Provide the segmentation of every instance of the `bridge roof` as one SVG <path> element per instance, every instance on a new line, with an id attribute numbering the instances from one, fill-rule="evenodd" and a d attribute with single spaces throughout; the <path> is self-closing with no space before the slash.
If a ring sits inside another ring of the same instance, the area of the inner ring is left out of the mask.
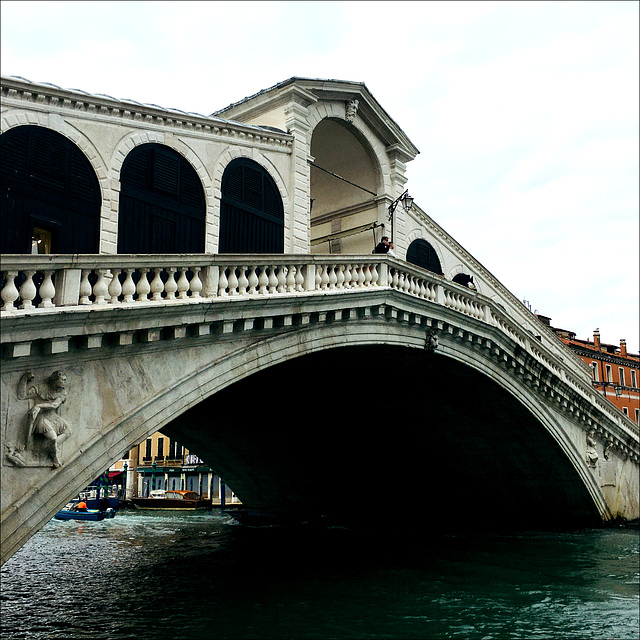
<path id="1" fill-rule="evenodd" d="M 420 152 L 396 122 L 389 115 L 371 93 L 363 82 L 328 79 L 315 79 L 294 76 L 258 92 L 213 113 L 212 116 L 231 117 L 242 122 L 255 117 L 271 108 L 283 104 L 296 89 L 311 103 L 323 100 L 339 100 L 346 101 L 355 99 L 359 101 L 359 112 L 367 122 L 385 141 L 387 145 L 398 144 L 402 146 L 412 160 Z"/>
<path id="2" fill-rule="evenodd" d="M 75 100 L 83 100 L 93 103 L 114 107 L 127 108 L 137 111 L 150 111 L 160 113 L 166 117 L 173 115 L 183 118 L 191 118 L 202 121 L 203 120 L 218 124 L 232 124 L 246 128 L 263 131 L 273 131 L 275 128 L 240 122 L 214 115 L 205 115 L 194 112 L 189 112 L 174 108 L 163 107 L 155 104 L 143 103 L 130 99 L 120 99 L 104 94 L 93 94 L 83 90 L 63 88 L 51 83 L 35 82 L 20 76 L 1 76 L 0 81 L 2 86 L 23 91 L 31 91 L 43 94 L 57 95 Z M 278 130 L 279 134 L 286 135 L 286 131 Z"/>

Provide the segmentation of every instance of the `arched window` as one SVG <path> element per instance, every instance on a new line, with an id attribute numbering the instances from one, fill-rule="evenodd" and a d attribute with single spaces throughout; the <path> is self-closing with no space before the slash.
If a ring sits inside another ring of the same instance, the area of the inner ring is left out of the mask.
<path id="1" fill-rule="evenodd" d="M 430 243 L 423 239 L 417 239 L 410 244 L 408 249 L 406 258 L 408 262 L 440 275 L 443 275 L 443 273 L 439 259 L 435 250 Z"/>
<path id="2" fill-rule="evenodd" d="M 473 276 L 463 273 L 457 273 L 452 279 L 452 281 L 463 286 L 469 287 L 470 283 L 473 287 L 474 285 Z"/>
<path id="3" fill-rule="evenodd" d="M 206 207 L 204 193 L 199 177 L 192 167 L 180 154 L 162 145 L 151 143 L 136 147 L 129 153 L 121 169 L 121 185 L 118 230 L 118 253 L 204 253 Z"/>
<path id="4" fill-rule="evenodd" d="M 99 249 L 99 235 L 101 198 L 98 180 L 90 163 L 81 150 L 71 141 L 58 133 L 40 126 L 19 126 L 0 135 L 0 192 L 3 226 L 0 243 L 1 253 L 97 253 Z"/>
<path id="5" fill-rule="evenodd" d="M 282 253 L 284 249 L 284 219 L 282 199 L 275 183 L 269 174 L 257 162 L 244 158 L 239 158 L 230 162 L 225 170 L 222 180 L 222 193 L 219 249 L 219 253 Z"/>

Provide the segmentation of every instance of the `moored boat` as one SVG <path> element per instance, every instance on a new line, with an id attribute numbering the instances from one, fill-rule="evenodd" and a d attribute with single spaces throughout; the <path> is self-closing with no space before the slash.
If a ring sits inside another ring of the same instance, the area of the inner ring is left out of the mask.
<path id="1" fill-rule="evenodd" d="M 63 509 L 56 513 L 54 517 L 59 520 L 93 521 L 102 521 L 106 516 L 106 512 L 94 509 L 83 511 L 79 511 L 71 509 Z"/>
<path id="2" fill-rule="evenodd" d="M 148 498 L 133 498 L 131 501 L 136 509 L 187 510 L 195 510 L 210 509 L 213 502 L 209 499 L 203 499 L 195 491 L 181 490 L 153 490 Z"/>

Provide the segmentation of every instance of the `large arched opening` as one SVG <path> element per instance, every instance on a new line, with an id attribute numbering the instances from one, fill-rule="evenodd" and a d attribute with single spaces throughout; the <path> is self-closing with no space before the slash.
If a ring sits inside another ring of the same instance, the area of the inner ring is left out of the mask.
<path id="1" fill-rule="evenodd" d="M 2 206 L 3 232 L 0 239 L 2 253 L 81 254 L 98 253 L 99 241 L 101 196 L 97 177 L 91 164 L 82 151 L 71 141 L 59 133 L 42 127 L 29 125 L 12 128 L 0 136 L 0 195 Z"/>
<path id="2" fill-rule="evenodd" d="M 227 165 L 222 178 L 222 190 L 220 226 L 219 253 L 282 253 L 284 249 L 284 216 L 282 199 L 274 180 L 262 166 L 249 158 L 237 158 Z"/>
<path id="3" fill-rule="evenodd" d="M 174 150 L 156 143 L 149 143 L 138 146 L 129 153 L 122 166 L 118 224 L 118 253 L 128 254 L 175 253 L 203 253 L 205 245 L 205 226 L 206 208 L 204 190 L 196 172 L 186 159 Z"/>
<path id="4" fill-rule="evenodd" d="M 548 430 L 512 395 L 495 381 L 459 361 L 414 349 L 379 346 L 335 348 L 289 360 L 240 380 L 195 406 L 163 428 L 163 433 L 182 441 L 222 475 L 242 501 L 251 507 L 326 516 L 344 522 L 372 522 L 381 509 L 393 509 L 409 523 L 441 527 L 557 526 L 599 523 L 599 513 L 576 468 Z M 361 392 L 349 393 L 355 384 Z M 309 397 L 317 398 L 311 407 Z"/>
<path id="5" fill-rule="evenodd" d="M 409 245 L 405 259 L 409 262 L 439 275 L 444 275 L 437 253 L 431 244 L 427 241 L 421 238 L 415 240 Z"/>
<path id="6" fill-rule="evenodd" d="M 371 228 L 378 221 L 378 205 L 376 199 L 380 186 L 379 169 L 370 146 L 353 126 L 339 119 L 325 118 L 314 129 L 311 141 L 311 154 L 314 159 L 310 169 L 310 198 L 311 240 L 312 250 L 317 253 L 370 253 L 376 243 Z"/>

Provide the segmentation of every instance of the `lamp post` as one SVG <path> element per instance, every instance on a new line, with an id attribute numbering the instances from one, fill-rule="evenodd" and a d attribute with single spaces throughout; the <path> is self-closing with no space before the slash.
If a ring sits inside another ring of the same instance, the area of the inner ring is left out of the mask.
<path id="1" fill-rule="evenodd" d="M 402 203 L 403 208 L 406 212 L 410 211 L 413 205 L 414 198 L 409 195 L 408 190 L 405 190 L 402 194 L 391 203 L 388 208 L 388 220 L 390 223 L 390 242 L 394 242 L 394 213 L 399 203 Z"/>

